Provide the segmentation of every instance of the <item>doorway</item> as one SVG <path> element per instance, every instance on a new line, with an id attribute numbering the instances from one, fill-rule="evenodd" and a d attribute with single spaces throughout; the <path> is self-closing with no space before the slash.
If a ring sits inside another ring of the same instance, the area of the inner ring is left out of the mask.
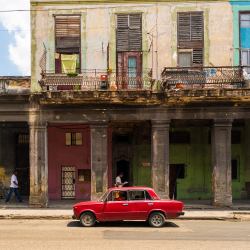
<path id="1" fill-rule="evenodd" d="M 177 199 L 178 195 L 178 184 L 177 180 L 180 179 L 184 179 L 185 177 L 185 164 L 170 164 L 169 181 L 169 195 L 170 199 Z"/>
<path id="2" fill-rule="evenodd" d="M 73 166 L 62 166 L 62 177 L 61 181 L 62 191 L 62 199 L 75 199 L 75 167 Z"/>
<path id="3" fill-rule="evenodd" d="M 122 182 L 128 181 L 127 182 L 129 183 L 124 186 L 126 186 L 131 185 L 130 180 L 130 165 L 129 161 L 125 160 L 119 160 L 118 162 L 117 160 L 116 169 L 116 176 L 117 176 L 121 173 L 123 173 Z"/>
<path id="4" fill-rule="evenodd" d="M 29 134 L 27 133 L 20 133 L 16 135 L 16 165 L 15 170 L 17 171 L 18 181 L 19 179 L 20 194 L 23 196 L 29 196 L 30 187 L 30 183 L 29 164 Z"/>
<path id="5" fill-rule="evenodd" d="M 142 65 L 142 61 L 141 52 L 136 51 L 134 52 L 119 52 L 117 55 L 117 66 L 118 72 L 117 72 L 119 77 L 118 79 L 119 87 L 123 89 L 134 89 L 141 88 Z"/>

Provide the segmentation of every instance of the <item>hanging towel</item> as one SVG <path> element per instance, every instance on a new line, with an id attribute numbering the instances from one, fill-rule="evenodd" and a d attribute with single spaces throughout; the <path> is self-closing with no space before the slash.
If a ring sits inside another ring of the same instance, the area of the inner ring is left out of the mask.
<path id="1" fill-rule="evenodd" d="M 62 69 L 62 73 L 76 73 L 77 54 L 67 55 L 69 54 L 61 54 L 61 61 Z"/>

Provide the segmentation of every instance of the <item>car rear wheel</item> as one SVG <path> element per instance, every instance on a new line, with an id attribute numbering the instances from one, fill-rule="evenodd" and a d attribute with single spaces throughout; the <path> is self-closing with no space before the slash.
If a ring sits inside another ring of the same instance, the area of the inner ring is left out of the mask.
<path id="1" fill-rule="evenodd" d="M 80 220 L 81 224 L 85 227 L 91 227 L 95 225 L 96 219 L 93 213 L 89 212 L 87 212 L 83 213 L 80 217 Z"/>
<path id="2" fill-rule="evenodd" d="M 150 226 L 155 227 L 162 227 L 164 225 L 165 221 L 165 217 L 162 213 L 158 212 L 155 212 L 151 214 L 148 221 Z"/>

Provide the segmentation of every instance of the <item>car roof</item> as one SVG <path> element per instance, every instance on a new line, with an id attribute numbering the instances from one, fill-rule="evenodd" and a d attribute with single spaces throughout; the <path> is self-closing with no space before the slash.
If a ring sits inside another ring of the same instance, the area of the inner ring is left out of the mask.
<path id="1" fill-rule="evenodd" d="M 148 187 L 142 186 L 133 186 L 129 187 L 115 187 L 109 188 L 109 191 L 116 190 L 125 190 L 123 191 L 132 190 L 153 190 L 153 189 Z"/>

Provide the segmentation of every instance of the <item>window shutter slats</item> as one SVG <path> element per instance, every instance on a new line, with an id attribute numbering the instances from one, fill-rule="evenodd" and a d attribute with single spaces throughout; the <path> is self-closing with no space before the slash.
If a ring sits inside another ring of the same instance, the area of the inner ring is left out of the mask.
<path id="1" fill-rule="evenodd" d="M 65 53 L 66 52 L 75 52 L 75 53 L 79 52 L 80 48 L 80 16 L 55 16 L 55 27 L 56 47 L 56 51 L 59 52 Z"/>
<path id="2" fill-rule="evenodd" d="M 128 15 L 124 15 L 120 14 L 118 15 L 117 16 L 117 25 L 118 29 L 128 29 Z"/>
<path id="3" fill-rule="evenodd" d="M 142 44 L 141 43 L 142 41 L 141 36 L 142 38 L 142 33 L 140 29 L 135 29 L 135 31 L 134 29 L 132 33 L 130 30 L 129 35 L 129 50 L 132 51 L 141 51 Z"/>
<path id="4" fill-rule="evenodd" d="M 189 42 L 200 41 L 202 45 L 203 41 L 203 15 L 202 11 L 197 13 L 193 12 L 191 13 L 178 13 L 178 45 L 183 44 L 182 41 Z"/>
<path id="5" fill-rule="evenodd" d="M 141 15 L 139 14 L 132 14 L 130 15 L 129 16 L 129 28 L 132 29 L 141 29 Z"/>
<path id="6" fill-rule="evenodd" d="M 141 18 L 141 14 L 118 14 L 117 17 L 117 29 L 116 38 L 117 42 L 116 44 L 117 52 L 130 51 L 141 51 L 142 45 L 142 29 Z"/>
<path id="7" fill-rule="evenodd" d="M 129 33 L 128 29 L 122 29 L 118 31 L 117 32 L 117 51 L 127 51 L 129 47 Z"/>
<path id="8" fill-rule="evenodd" d="M 184 14 L 179 14 L 178 19 L 178 40 L 181 41 L 189 41 L 191 36 L 190 21 L 190 15 Z"/>
<path id="9" fill-rule="evenodd" d="M 192 15 L 191 16 L 191 40 L 192 40 L 195 41 L 193 40 L 203 41 L 203 17 L 200 13 L 200 15 L 196 15 L 194 14 Z"/>
<path id="10" fill-rule="evenodd" d="M 203 49 L 193 49 L 193 64 L 196 65 L 201 65 L 203 62 Z"/>
<path id="11" fill-rule="evenodd" d="M 187 12 L 183 13 L 178 13 L 177 28 L 177 35 L 178 39 L 177 43 L 178 45 L 178 49 L 184 50 L 186 49 L 190 51 L 191 49 L 192 53 L 192 64 L 197 66 L 203 64 L 203 50 L 204 44 L 203 40 L 204 32 L 204 27 L 203 12 Z"/>

